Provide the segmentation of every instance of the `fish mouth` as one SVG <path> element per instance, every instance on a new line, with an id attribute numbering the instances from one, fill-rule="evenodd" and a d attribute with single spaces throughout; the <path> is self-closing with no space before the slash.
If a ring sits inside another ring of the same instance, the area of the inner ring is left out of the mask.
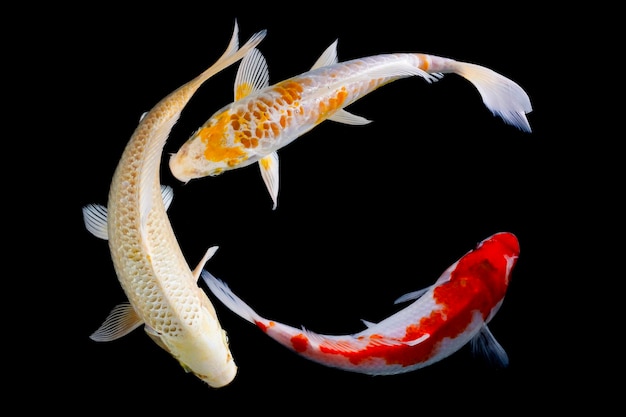
<path id="1" fill-rule="evenodd" d="M 169 162 L 169 166 L 171 174 L 178 180 L 186 184 L 192 179 L 198 177 L 194 177 L 194 170 L 186 167 L 180 162 L 181 156 L 180 152 L 175 154 L 171 154 Z"/>
<path id="2" fill-rule="evenodd" d="M 171 154 L 169 162 L 170 173 L 178 180 L 186 184 L 191 180 L 206 177 L 212 177 L 220 175 L 225 171 L 225 167 L 214 167 L 210 169 L 199 169 L 190 164 L 184 162 L 187 157 L 184 152 L 179 152 L 175 154 Z"/>
<path id="3" fill-rule="evenodd" d="M 206 383 L 213 388 L 221 388 L 226 386 L 230 384 L 235 378 L 238 372 L 238 369 L 233 360 L 229 355 L 228 365 L 224 367 L 223 371 L 218 374 L 210 375 L 205 375 L 193 372 L 194 375 Z"/>

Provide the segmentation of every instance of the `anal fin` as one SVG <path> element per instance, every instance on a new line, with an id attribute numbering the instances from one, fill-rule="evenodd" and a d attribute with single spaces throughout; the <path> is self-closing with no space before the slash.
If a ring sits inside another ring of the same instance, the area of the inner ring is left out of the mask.
<path id="1" fill-rule="evenodd" d="M 363 117 L 353 114 L 349 112 L 344 109 L 339 109 L 327 119 L 332 121 L 352 125 L 363 125 L 371 123 L 371 121 Z"/>

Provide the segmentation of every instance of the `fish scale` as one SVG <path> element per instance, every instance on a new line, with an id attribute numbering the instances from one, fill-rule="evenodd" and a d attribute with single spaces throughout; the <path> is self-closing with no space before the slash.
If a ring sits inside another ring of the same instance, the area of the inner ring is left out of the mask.
<path id="1" fill-rule="evenodd" d="M 176 241 L 170 223 L 161 220 L 167 216 L 161 196 L 158 175 L 152 175 L 151 208 L 144 226 L 140 195 L 142 182 L 139 173 L 146 172 L 145 167 L 150 148 L 148 144 L 161 120 L 167 121 L 177 118 L 183 103 L 189 100 L 192 91 L 180 90 L 180 97 L 175 97 L 175 106 L 165 106 L 153 115 L 148 115 L 144 120 L 145 130 L 140 129 L 133 135 L 120 160 L 129 163 L 120 163 L 113 176 L 111 191 L 107 209 L 109 226 L 108 232 L 110 249 L 123 248 L 127 255 L 113 257 L 114 266 L 120 277 L 129 276 L 133 279 L 120 279 L 121 283 L 133 306 L 146 305 L 137 311 L 147 325 L 157 332 L 173 337 L 178 337 L 183 330 L 178 318 L 181 312 L 186 312 L 185 321 L 194 326 L 198 319 L 199 309 L 197 303 L 192 303 L 195 284 L 189 267 Z M 145 302 L 153 292 L 161 293 L 176 281 L 180 291 L 170 294 L 168 301 L 161 296 L 154 302 Z M 145 240 L 138 238 L 137 233 L 127 233 L 131 230 L 141 231 L 143 227 Z M 162 142 L 155 145 L 162 147 Z M 163 313 L 168 323 L 162 318 Z"/>

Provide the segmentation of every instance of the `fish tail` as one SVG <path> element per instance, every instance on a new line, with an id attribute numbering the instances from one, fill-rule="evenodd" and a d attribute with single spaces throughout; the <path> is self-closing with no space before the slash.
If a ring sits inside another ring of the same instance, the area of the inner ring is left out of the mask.
<path id="1" fill-rule="evenodd" d="M 254 324 L 260 321 L 266 321 L 249 306 L 231 291 L 227 284 L 214 276 L 206 270 L 202 270 L 201 276 L 212 293 L 229 309 L 244 319 Z"/>
<path id="2" fill-rule="evenodd" d="M 453 67 L 452 72 L 456 73 L 469 81 L 476 87 L 480 94 L 486 107 L 494 114 L 502 118 L 505 123 L 512 125 L 526 132 L 531 132 L 531 127 L 525 115 L 533 110 L 528 95 L 517 83 L 490 69 L 482 66 L 470 63 L 455 61 L 449 64 Z"/>
<path id="3" fill-rule="evenodd" d="M 267 33 L 267 30 L 262 30 L 252 35 L 244 45 L 239 48 L 238 33 L 239 31 L 237 21 L 235 21 L 234 27 L 230 42 L 220 58 L 210 67 L 208 68 L 193 81 L 200 85 L 206 80 L 219 72 L 243 58 L 247 53 L 258 45 L 265 37 Z"/>

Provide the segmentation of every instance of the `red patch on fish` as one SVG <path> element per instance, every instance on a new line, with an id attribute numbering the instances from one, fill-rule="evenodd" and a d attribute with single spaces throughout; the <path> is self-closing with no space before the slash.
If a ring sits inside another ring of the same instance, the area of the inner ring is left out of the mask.
<path id="1" fill-rule="evenodd" d="M 451 273 L 449 281 L 441 283 L 434 289 L 433 298 L 439 307 L 417 323 L 409 324 L 406 328 L 405 336 L 399 340 L 388 343 L 380 343 L 380 338 L 370 338 L 371 342 L 364 349 L 352 351 L 338 349 L 330 345 L 321 344 L 320 349 L 323 353 L 344 355 L 352 364 L 358 364 L 373 358 L 383 359 L 387 364 L 397 364 L 403 366 L 409 366 L 426 361 L 437 353 L 440 342 L 446 338 L 453 339 L 465 332 L 478 311 L 485 320 L 495 305 L 503 299 L 508 283 L 508 273 L 515 263 L 519 252 L 519 245 L 515 236 L 508 233 L 503 233 L 495 235 L 461 258 L 456 267 Z M 430 335 L 414 345 L 409 342 Z"/>
<path id="2" fill-rule="evenodd" d="M 275 322 L 271 321 L 270 321 L 266 324 L 260 321 L 255 321 L 255 323 L 263 332 L 267 333 L 269 329 L 275 325 Z"/>
<path id="3" fill-rule="evenodd" d="M 291 338 L 291 342 L 292 346 L 295 351 L 300 353 L 306 351 L 309 343 L 308 342 L 308 338 L 304 335 L 301 333 L 296 335 Z"/>

